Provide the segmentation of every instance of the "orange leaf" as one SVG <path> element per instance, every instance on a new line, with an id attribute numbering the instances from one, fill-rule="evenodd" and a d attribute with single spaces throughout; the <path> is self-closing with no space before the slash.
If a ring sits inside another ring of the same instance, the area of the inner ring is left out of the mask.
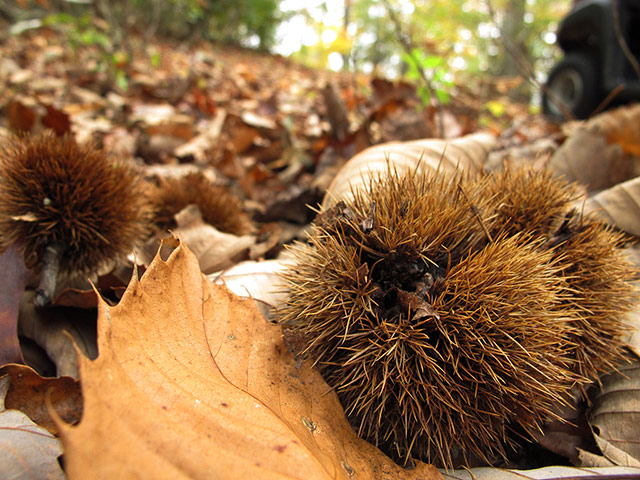
<path id="1" fill-rule="evenodd" d="M 101 301 L 99 305 L 98 334 L 100 356 L 95 360 L 79 359 L 85 408 L 79 426 L 60 425 L 68 479 L 159 478 L 273 479 L 282 478 L 326 479 L 331 478 L 422 479 L 443 478 L 434 467 L 421 464 L 411 471 L 400 468 L 371 445 L 358 438 L 348 424 L 336 396 L 309 365 L 298 366 L 283 344 L 281 327 L 266 322 L 250 300 L 240 300 L 225 287 L 212 284 L 201 273 L 194 255 L 182 244 L 164 261 L 157 256 L 140 281 L 133 278 L 119 305 L 112 307 Z"/>

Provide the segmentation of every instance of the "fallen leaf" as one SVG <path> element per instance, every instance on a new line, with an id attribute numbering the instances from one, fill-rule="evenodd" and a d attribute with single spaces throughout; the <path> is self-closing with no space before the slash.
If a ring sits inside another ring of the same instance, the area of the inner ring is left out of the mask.
<path id="1" fill-rule="evenodd" d="M 578 127 L 569 137 L 555 152 L 551 157 L 547 167 L 557 175 L 562 176 L 569 181 L 574 181 L 586 187 L 589 192 L 609 188 L 629 178 L 631 173 L 624 167 L 630 165 L 625 159 L 620 146 L 609 144 L 604 135 L 596 130 L 585 127 Z"/>
<path id="2" fill-rule="evenodd" d="M 225 110 L 220 107 L 207 130 L 197 135 L 187 142 L 182 144 L 174 150 L 174 155 L 178 158 L 184 160 L 192 157 L 196 164 L 206 164 L 206 152 L 212 148 L 214 144 L 218 139 L 224 125 L 227 114 Z"/>
<path id="3" fill-rule="evenodd" d="M 46 105 L 46 115 L 43 116 L 41 121 L 43 125 L 53 130 L 57 135 L 61 136 L 70 132 L 71 124 L 70 118 L 68 114 L 50 105 Z"/>
<path id="4" fill-rule="evenodd" d="M 640 177 L 636 177 L 599 193 L 587 199 L 584 208 L 584 212 L 592 212 L 599 216 L 602 220 L 626 232 L 636 236 L 640 236 Z"/>
<path id="5" fill-rule="evenodd" d="M 268 260 L 266 261 L 248 261 L 242 262 L 224 271 L 208 275 L 208 277 L 213 283 L 225 285 L 229 290 L 239 297 L 244 298 L 249 298 L 264 305 L 264 309 L 259 307 L 264 317 L 270 320 L 274 310 L 283 306 L 288 298 L 288 294 L 285 283 L 281 275 L 294 262 L 283 260 Z"/>
<path id="6" fill-rule="evenodd" d="M 62 453 L 60 442 L 45 429 L 36 425 L 22 412 L 15 410 L 5 410 L 4 399 L 9 386 L 10 378 L 6 376 L 0 379 L 0 463 L 3 478 L 12 479 L 57 479 L 64 480 L 65 476 L 60 467 L 58 458 Z"/>
<path id="7" fill-rule="evenodd" d="M 36 308 L 33 301 L 34 291 L 28 291 L 21 300 L 20 311 L 19 334 L 32 340 L 44 350 L 55 365 L 57 376 L 67 376 L 78 379 L 77 354 L 76 348 L 93 359 L 97 354 L 97 348 L 95 342 L 95 310 L 59 307 L 55 308 Z"/>
<path id="8" fill-rule="evenodd" d="M 615 464 L 601 455 L 595 454 L 578 448 L 578 458 L 579 466 L 584 467 L 615 467 Z"/>
<path id="9" fill-rule="evenodd" d="M 19 307 L 29 276 L 30 271 L 25 267 L 23 253 L 16 245 L 12 245 L 0 255 L 0 273 L 2 271 L 4 288 L 0 289 L 0 365 L 11 363 L 24 363 L 18 337 L 18 319 Z"/>
<path id="10" fill-rule="evenodd" d="M 199 208 L 195 205 L 189 205 L 175 215 L 177 226 L 173 231 L 175 235 L 180 236 L 193 252 L 198 260 L 204 273 L 212 273 L 228 267 L 248 258 L 250 248 L 255 245 L 256 238 L 251 235 L 238 236 L 233 234 L 222 232 L 203 221 Z"/>
<path id="11" fill-rule="evenodd" d="M 49 408 L 53 408 L 57 415 L 67 423 L 73 424 L 80 420 L 83 406 L 80 385 L 78 381 L 70 377 L 42 377 L 28 365 L 6 365 L 0 368 L 0 377 L 7 375 L 11 380 L 5 400 L 5 408 L 19 410 L 24 413 L 34 422 L 54 435 L 58 434 L 58 429 L 50 414 Z"/>
<path id="12" fill-rule="evenodd" d="M 640 360 L 636 359 L 620 366 L 617 371 L 609 374 L 602 378 L 602 386 L 594 398 L 590 418 L 590 423 L 594 431 L 594 437 L 604 456 L 618 465 L 640 467 L 640 432 L 637 427 L 640 423 Z"/>
<path id="13" fill-rule="evenodd" d="M 83 418 L 76 427 L 60 424 L 68 479 L 159 478 L 276 479 L 430 479 L 443 478 L 434 467 L 419 463 L 414 470 L 403 470 L 371 445 L 357 437 L 349 425 L 335 394 L 307 363 L 298 369 L 283 344 L 281 327 L 268 323 L 260 316 L 252 302 L 242 301 L 222 286 L 214 285 L 201 274 L 196 258 L 183 243 L 164 261 L 157 256 L 141 279 L 133 278 L 120 303 L 115 308 L 100 302 L 98 334 L 100 355 L 95 361 L 79 358 L 85 404 Z"/>
<path id="14" fill-rule="evenodd" d="M 433 139 L 387 143 L 371 147 L 357 154 L 347 162 L 334 179 L 326 192 L 322 205 L 323 210 L 327 209 L 348 196 L 354 191 L 367 185 L 368 179 L 379 173 L 387 171 L 389 165 L 400 173 L 414 168 L 453 171 L 459 168 L 475 172 L 480 171 L 488 153 L 495 142 L 495 138 L 491 135 L 486 133 L 478 133 L 451 140 L 445 140 Z"/>
<path id="15" fill-rule="evenodd" d="M 458 471 L 448 474 L 444 474 L 444 480 L 560 480 L 564 479 L 569 480 L 637 480 L 640 475 L 640 469 L 631 467 L 578 468 L 563 466 L 554 466 L 531 470 L 510 470 L 494 468 L 473 468 L 468 471 Z"/>
<path id="16" fill-rule="evenodd" d="M 636 104 L 618 108 L 601 114 L 595 117 L 588 122 L 589 127 L 595 127 L 604 134 L 610 144 L 618 144 L 626 154 L 634 155 L 640 158 L 640 105 Z"/>
<path id="17" fill-rule="evenodd" d="M 27 102 L 20 98 L 17 98 L 10 102 L 7 108 L 7 119 L 9 127 L 13 132 L 32 132 L 38 118 L 38 114 L 36 112 L 36 106 L 32 104 L 34 102 Z"/>

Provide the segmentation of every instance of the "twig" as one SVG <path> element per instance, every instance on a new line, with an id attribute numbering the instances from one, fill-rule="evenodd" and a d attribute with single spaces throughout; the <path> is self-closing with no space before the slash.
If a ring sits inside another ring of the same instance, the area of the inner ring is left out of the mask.
<path id="1" fill-rule="evenodd" d="M 430 94 L 430 98 L 434 100 L 437 112 L 440 137 L 444 139 L 444 115 L 442 111 L 442 105 L 437 96 L 431 82 L 414 53 L 414 46 L 410 38 L 407 38 L 402 31 L 402 26 L 396 15 L 395 11 L 390 4 L 388 0 L 382 0 L 391 21 L 394 26 L 397 40 L 401 45 L 414 64 Z"/>
<path id="2" fill-rule="evenodd" d="M 612 0 L 611 5 L 613 16 L 613 20 L 615 33 L 619 44 L 626 58 L 629 62 L 634 70 L 640 80 L 640 66 L 637 61 L 630 49 L 621 31 L 619 13 L 618 4 L 618 0 Z"/>
<path id="3" fill-rule="evenodd" d="M 605 109 L 615 98 L 620 93 L 625 90 L 625 85 L 618 85 L 615 89 L 610 92 L 606 97 L 596 108 L 591 114 L 590 116 L 593 117 L 597 115 Z"/>

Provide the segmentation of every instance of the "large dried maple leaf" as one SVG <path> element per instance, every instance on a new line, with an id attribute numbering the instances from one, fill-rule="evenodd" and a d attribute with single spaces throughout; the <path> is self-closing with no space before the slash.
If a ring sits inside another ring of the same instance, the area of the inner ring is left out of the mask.
<path id="1" fill-rule="evenodd" d="M 99 357 L 93 361 L 80 357 L 79 366 L 85 404 L 83 418 L 78 426 L 60 425 L 68 479 L 124 478 L 283 479 L 303 478 L 307 480 L 335 478 L 418 479 L 442 478 L 437 469 L 421 463 L 411 472 L 396 465 L 375 448 L 357 437 L 349 426 L 335 394 L 309 365 L 298 366 L 284 346 L 280 327 L 267 323 L 250 300 L 240 300 L 223 286 L 214 285 L 202 275 L 194 255 L 182 244 L 165 261 L 157 256 L 140 281 L 134 277 L 120 303 L 114 308 L 100 301 L 98 325 Z"/>

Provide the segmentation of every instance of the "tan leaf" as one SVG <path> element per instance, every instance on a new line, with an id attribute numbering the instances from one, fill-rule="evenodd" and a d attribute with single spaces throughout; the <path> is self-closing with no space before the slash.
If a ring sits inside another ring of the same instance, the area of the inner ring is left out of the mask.
<path id="1" fill-rule="evenodd" d="M 618 465 L 640 467 L 640 432 L 637 427 L 640 422 L 640 360 L 636 359 L 634 361 L 620 366 L 618 371 L 605 376 L 602 380 L 602 387 L 595 397 L 591 411 L 590 424 L 594 430 L 596 441 L 604 456 Z"/>
<path id="2" fill-rule="evenodd" d="M 59 441 L 43 428 L 36 425 L 22 412 L 15 410 L 5 410 L 4 403 L 4 398 L 9 387 L 10 378 L 5 376 L 0 379 L 0 469 L 3 478 L 12 479 L 57 479 L 62 480 L 65 478 L 57 458 L 63 453 Z"/>
<path id="3" fill-rule="evenodd" d="M 640 235 L 640 177 L 636 177 L 599 193 L 587 199 L 583 209 L 587 212 L 593 212 L 600 216 L 606 222 L 626 232 L 636 236 Z"/>
<path id="4" fill-rule="evenodd" d="M 374 146 L 360 152 L 348 161 L 333 180 L 326 193 L 322 205 L 323 210 L 328 208 L 350 195 L 351 187 L 358 189 L 367 185 L 370 177 L 387 170 L 389 164 L 400 172 L 416 168 L 418 166 L 422 169 L 441 169 L 445 171 L 452 171 L 458 168 L 475 172 L 480 171 L 489 151 L 495 143 L 495 139 L 492 135 L 485 133 L 478 133 L 451 140 L 428 139 L 404 142 L 393 142 Z"/>
<path id="5" fill-rule="evenodd" d="M 110 307 L 102 301 L 99 306 L 98 333 L 100 355 L 95 361 L 79 358 L 85 405 L 83 418 L 77 427 L 60 425 L 68 479 L 111 479 L 115 478 L 290 479 L 419 479 L 442 478 L 438 470 L 422 463 L 413 470 L 403 470 L 369 444 L 356 437 L 347 422 L 336 396 L 308 364 L 298 369 L 283 344 L 281 327 L 265 322 L 251 302 L 240 300 L 223 286 L 213 285 L 201 273 L 196 259 L 184 244 L 171 253 L 166 262 L 157 256 L 139 281 L 133 278 L 119 305 Z"/>

